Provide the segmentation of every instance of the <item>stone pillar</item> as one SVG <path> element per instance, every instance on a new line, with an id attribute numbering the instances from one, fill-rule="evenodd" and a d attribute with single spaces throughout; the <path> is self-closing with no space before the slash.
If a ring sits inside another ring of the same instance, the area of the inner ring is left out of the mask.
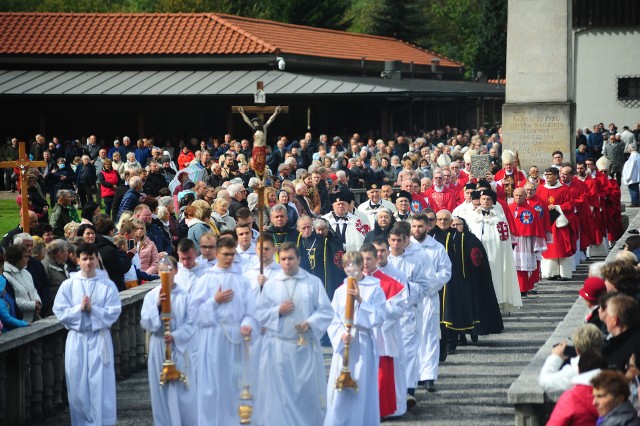
<path id="1" fill-rule="evenodd" d="M 130 348 L 129 335 L 129 309 L 127 306 L 123 306 L 121 314 L 119 318 L 120 328 L 120 341 L 121 345 L 120 358 L 120 370 L 123 378 L 127 378 L 130 376 L 129 361 Z"/>
<path id="2" fill-rule="evenodd" d="M 6 384 L 7 386 L 6 366 L 7 358 L 6 353 L 0 353 L 0 424 L 6 424 L 7 422 L 6 403 L 7 399 Z"/>
<path id="3" fill-rule="evenodd" d="M 132 375 L 137 371 L 137 352 L 136 354 L 137 344 L 136 342 L 137 338 L 137 333 L 136 312 L 142 306 L 137 303 L 129 306 L 129 343 L 130 347 L 129 352 L 129 367 Z"/>
<path id="4" fill-rule="evenodd" d="M 121 370 L 121 352 L 120 331 L 119 320 L 114 322 L 111 328 L 112 339 L 114 350 L 114 365 L 115 375 L 117 380 L 121 380 L 123 378 Z"/>
<path id="5" fill-rule="evenodd" d="M 137 336 L 136 340 L 137 344 L 136 346 L 137 364 L 138 368 L 143 368 L 146 364 L 145 350 L 146 336 L 145 332 L 140 324 L 141 320 L 141 308 L 136 310 L 136 332 Z"/>
<path id="6" fill-rule="evenodd" d="M 35 340 L 31 346 L 31 366 L 30 370 L 31 386 L 31 416 L 32 420 L 39 420 L 44 417 L 42 408 L 43 394 L 42 358 L 42 344 L 41 340 Z"/>
<path id="7" fill-rule="evenodd" d="M 571 15 L 571 1 L 539 0 L 534 2 L 527 0 L 508 0 L 507 68 L 506 101 L 503 107 L 503 128 L 504 148 L 518 152 L 524 172 L 532 165 L 537 165 L 541 172 L 552 164 L 551 153 L 556 150 L 562 151 L 567 161 L 575 159 L 575 142 L 572 131 L 575 114 L 575 104 L 571 98 L 572 40 Z"/>
<path id="8" fill-rule="evenodd" d="M 43 382 L 42 405 L 42 409 L 45 416 L 50 416 L 54 414 L 53 397 L 54 375 L 53 371 L 54 345 L 55 335 L 44 339 L 42 354 L 42 374 Z"/>
<path id="9" fill-rule="evenodd" d="M 64 394 L 63 396 L 65 379 L 64 360 L 64 348 L 66 337 L 66 332 L 59 332 L 54 335 L 53 346 L 53 351 L 54 355 L 53 360 L 53 404 L 57 411 L 64 408 Z"/>

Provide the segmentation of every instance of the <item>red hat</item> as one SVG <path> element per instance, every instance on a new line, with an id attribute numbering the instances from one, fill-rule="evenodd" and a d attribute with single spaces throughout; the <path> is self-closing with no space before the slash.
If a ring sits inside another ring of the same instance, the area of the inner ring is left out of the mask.
<path id="1" fill-rule="evenodd" d="M 578 292 L 581 297 L 590 302 L 596 302 L 602 294 L 606 292 L 606 288 L 604 280 L 600 278 L 596 277 L 588 277 L 585 281 L 583 286 Z"/>

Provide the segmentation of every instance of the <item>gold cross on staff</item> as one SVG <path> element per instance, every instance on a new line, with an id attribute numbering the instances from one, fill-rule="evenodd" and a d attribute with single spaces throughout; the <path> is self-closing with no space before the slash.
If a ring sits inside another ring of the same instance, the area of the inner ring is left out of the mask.
<path id="1" fill-rule="evenodd" d="M 23 232 L 29 233 L 29 215 L 28 217 L 29 206 L 27 182 L 27 171 L 29 168 L 46 167 L 48 164 L 44 161 L 30 161 L 26 153 L 24 141 L 19 141 L 19 158 L 14 161 L 8 161 L 0 162 L 0 168 L 18 168 L 20 171 L 20 185 L 22 202 L 21 205 L 21 212 Z"/>

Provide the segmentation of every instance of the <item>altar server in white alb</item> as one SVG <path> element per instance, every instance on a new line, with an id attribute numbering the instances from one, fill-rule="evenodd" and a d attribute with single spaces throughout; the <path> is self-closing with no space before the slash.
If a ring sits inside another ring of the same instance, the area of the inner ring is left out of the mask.
<path id="1" fill-rule="evenodd" d="M 196 379 L 193 369 L 190 351 L 190 345 L 195 333 L 195 327 L 188 321 L 187 310 L 188 295 L 185 289 L 179 286 L 175 282 L 171 291 L 171 332 L 168 336 L 164 334 L 164 326 L 161 316 L 161 303 L 169 296 L 161 293 L 161 286 L 154 287 L 144 298 L 141 314 L 141 327 L 152 334 L 149 341 L 148 368 L 149 382 L 154 424 L 156 426 L 197 425 Z M 178 370 L 185 376 L 186 380 L 169 381 L 161 385 L 160 376 L 165 358 L 165 347 L 167 343 L 171 343 L 172 357 Z M 178 269 L 178 264 L 175 259 L 169 258 L 173 265 L 172 273 L 174 277 Z"/>
<path id="2" fill-rule="evenodd" d="M 272 234 L 268 232 L 263 233 L 262 254 L 263 270 L 260 274 L 260 261 L 255 262 L 251 267 L 244 275 L 248 280 L 251 286 L 252 297 L 254 297 L 256 304 L 265 284 L 271 277 L 282 269 L 280 265 L 275 260 L 275 241 Z M 251 381 L 250 386 L 256 390 L 260 387 L 260 383 L 262 376 L 260 369 L 260 362 L 265 329 L 263 326 L 260 332 L 256 331 L 253 335 L 251 346 Z M 253 397 L 253 408 L 252 423 L 259 426 L 265 424 L 262 420 L 262 413 L 264 410 L 264 404 L 268 397 L 259 392 L 254 392 Z"/>
<path id="3" fill-rule="evenodd" d="M 197 326 L 198 350 L 198 363 L 197 367 L 198 381 L 198 423 L 203 426 L 222 426 L 239 424 L 238 408 L 241 382 L 244 347 L 244 338 L 250 336 L 255 326 L 254 312 L 255 304 L 248 281 L 242 276 L 241 269 L 234 265 L 234 258 L 236 254 L 236 240 L 231 236 L 221 236 L 216 243 L 217 264 L 199 279 L 192 291 L 188 304 L 189 320 Z"/>
<path id="4" fill-rule="evenodd" d="M 342 259 L 346 272 L 351 273 L 352 265 L 358 269 L 355 289 L 347 290 L 347 278 L 335 292 L 332 302 L 334 313 L 333 319 L 327 331 L 333 347 L 333 355 L 328 382 L 327 397 L 327 411 L 324 426 L 348 425 L 353 426 L 374 426 L 380 424 L 378 381 L 379 356 L 375 332 L 382 324 L 386 315 L 386 298 L 377 278 L 362 275 L 363 259 L 360 252 L 347 252 Z M 344 345 L 350 341 L 349 366 L 351 377 L 357 382 L 358 392 L 351 388 L 346 388 L 341 391 L 336 390 L 336 381 L 340 374 L 343 365 Z M 348 335 L 345 326 L 346 295 L 348 291 L 355 298 L 353 325 Z"/>
<path id="5" fill-rule="evenodd" d="M 260 295 L 256 311 L 256 316 L 266 330 L 263 339 L 260 360 L 260 383 L 258 392 L 265 403 L 262 413 L 263 425 L 296 426 L 300 425 L 317 426 L 322 425 L 326 407 L 326 384 L 320 340 L 333 319 L 333 311 L 322 281 L 299 267 L 300 257 L 297 247 L 291 242 L 285 242 L 278 249 L 279 258 L 282 269 L 271 276 L 266 282 Z"/>
<path id="6" fill-rule="evenodd" d="M 94 245 L 82 243 L 78 246 L 76 253 L 80 270 L 62 283 L 55 298 L 53 311 L 57 318 L 69 331 L 66 342 L 65 353 L 65 372 L 71 420 L 72 425 L 116 425 L 116 395 L 113 347 L 109 328 L 119 317 L 121 310 L 121 300 L 116 286 L 109 278 L 107 272 L 98 269 L 98 252 Z"/>

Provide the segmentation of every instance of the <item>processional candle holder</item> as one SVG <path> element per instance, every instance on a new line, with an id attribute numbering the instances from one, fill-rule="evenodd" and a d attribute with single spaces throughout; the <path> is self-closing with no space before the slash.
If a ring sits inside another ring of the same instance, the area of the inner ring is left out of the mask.
<path id="1" fill-rule="evenodd" d="M 343 359 L 343 363 L 341 371 L 336 381 L 336 388 L 339 392 L 346 388 L 354 389 L 357 393 L 358 387 L 356 382 L 351 376 L 351 372 L 349 368 L 349 361 L 350 341 L 347 341 L 344 346 Z M 345 319 L 344 324 L 346 332 L 349 336 L 353 326 L 354 310 L 354 297 L 347 291 L 346 294 Z M 356 278 L 360 275 L 360 271 L 356 264 L 351 263 L 347 266 L 346 271 L 349 275 L 347 279 L 347 290 L 356 288 L 357 282 Z"/>
<path id="2" fill-rule="evenodd" d="M 242 376 L 243 374 L 243 384 L 239 399 L 241 400 L 238 408 L 238 412 L 240 420 L 240 424 L 243 425 L 251 424 L 251 419 L 253 412 L 253 400 L 250 387 L 247 378 L 247 373 L 250 367 L 249 359 L 250 355 L 251 336 L 247 336 L 243 338 L 244 345 L 243 368 Z"/>
<path id="3" fill-rule="evenodd" d="M 173 264 L 166 254 L 159 262 L 159 273 L 161 280 L 161 293 L 167 296 L 161 305 L 161 319 L 164 324 L 164 336 L 171 336 L 171 290 L 173 286 Z M 160 384 L 164 385 L 169 382 L 179 380 L 186 383 L 187 377 L 176 368 L 175 363 L 172 358 L 172 350 L 171 343 L 165 343 L 165 358 L 160 376 Z"/>

